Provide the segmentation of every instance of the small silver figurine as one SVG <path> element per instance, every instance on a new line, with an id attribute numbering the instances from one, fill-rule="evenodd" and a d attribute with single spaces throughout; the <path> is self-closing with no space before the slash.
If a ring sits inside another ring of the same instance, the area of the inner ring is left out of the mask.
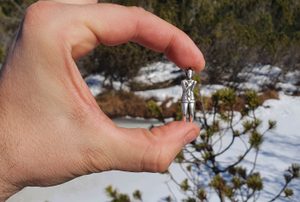
<path id="1" fill-rule="evenodd" d="M 195 98 L 193 90 L 197 82 L 194 80 L 192 80 L 193 72 L 193 70 L 189 68 L 186 72 L 187 79 L 182 80 L 181 85 L 183 90 L 181 102 L 182 113 L 183 117 L 183 121 L 187 121 L 187 117 L 190 122 L 193 122 L 194 118 L 195 110 Z"/>

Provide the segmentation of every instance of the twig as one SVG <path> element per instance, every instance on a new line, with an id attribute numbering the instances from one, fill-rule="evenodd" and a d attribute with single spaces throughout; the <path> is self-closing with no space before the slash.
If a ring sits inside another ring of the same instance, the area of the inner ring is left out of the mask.
<path id="1" fill-rule="evenodd" d="M 272 202 L 279 198 L 280 196 L 284 191 L 288 185 L 292 180 L 292 179 L 288 181 L 287 180 L 285 184 L 276 196 L 270 200 L 268 201 L 271 202 Z"/>
<path id="2" fill-rule="evenodd" d="M 168 183 L 168 181 L 167 181 L 164 183 L 168 186 L 167 187 L 170 192 L 172 196 L 172 197 L 175 201 L 176 202 L 178 201 L 174 193 Z"/>
<path id="3" fill-rule="evenodd" d="M 225 172 L 229 170 L 231 168 L 235 166 L 241 162 L 242 161 L 243 161 L 247 154 L 251 151 L 252 147 L 252 146 L 247 149 L 249 150 L 245 150 L 247 151 L 239 158 L 239 160 L 232 164 L 227 167 L 228 168 L 223 169 L 219 169 L 220 172 Z"/>
<path id="4" fill-rule="evenodd" d="M 253 166 L 250 172 L 250 175 L 254 172 L 257 162 L 258 155 L 259 151 L 259 149 L 257 149 L 256 152 L 253 164 Z"/>

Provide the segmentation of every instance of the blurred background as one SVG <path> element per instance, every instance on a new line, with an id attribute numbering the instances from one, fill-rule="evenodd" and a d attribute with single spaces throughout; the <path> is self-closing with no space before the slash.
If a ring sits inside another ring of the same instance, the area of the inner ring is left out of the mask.
<path id="1" fill-rule="evenodd" d="M 255 144 L 247 137 L 244 141 L 255 149 L 249 156 L 255 159 L 255 166 L 267 176 L 253 179 L 253 173 L 249 172 L 240 187 L 243 195 L 243 185 L 249 193 L 235 198 L 229 194 L 227 188 L 216 186 L 216 178 L 207 176 L 219 176 L 219 172 L 200 177 L 209 183 L 200 183 L 193 178 L 185 181 L 187 167 L 181 170 L 178 162 L 171 165 L 175 176 L 180 176 L 179 190 L 171 176 L 167 174 L 134 174 L 115 171 L 77 179 L 64 185 L 52 188 L 27 188 L 8 201 L 23 201 L 131 201 L 128 197 L 121 195 L 112 187 L 106 187 L 111 184 L 130 195 L 136 189 L 141 189 L 144 197 L 143 201 L 223 201 L 218 192 L 224 193 L 224 198 L 239 201 L 271 201 L 278 193 L 277 201 L 296 201 L 300 196 L 300 186 L 299 181 L 291 184 L 282 176 L 282 172 L 292 163 L 300 163 L 299 151 L 300 141 L 299 129 L 300 115 L 300 0 L 149 0 L 108 0 L 103 2 L 115 3 L 130 6 L 140 6 L 180 28 L 191 37 L 202 51 L 206 60 L 206 69 L 200 74 L 193 77 L 200 84 L 196 90 L 197 97 L 198 122 L 210 119 L 205 116 L 220 114 L 220 121 L 224 121 L 224 109 L 240 113 L 244 119 L 244 110 L 255 111 L 262 123 L 272 119 L 278 122 L 277 126 L 272 133 L 269 137 L 264 138 L 265 142 L 261 149 L 261 158 L 257 161 Z M 133 43 L 129 43 L 115 47 L 100 46 L 88 55 L 76 62 L 82 75 L 103 111 L 122 127 L 149 127 L 181 118 L 178 101 L 181 95 L 180 81 L 184 78 L 184 73 L 161 54 L 153 52 Z M 27 7 L 37 1 L 33 0 L 0 0 L 0 64 L 4 62 L 10 43 L 14 37 Z M 225 127 L 229 137 L 224 137 L 224 142 L 211 147 L 226 147 L 226 141 L 232 150 L 222 160 L 230 160 L 238 153 L 244 154 L 240 147 L 243 142 L 238 142 L 236 146 L 231 146 L 231 135 L 236 135 L 235 131 Z M 220 129 L 215 130 L 215 120 L 202 129 L 203 133 L 221 134 Z M 251 195 L 252 191 L 260 193 L 259 180 L 264 182 L 265 191 L 260 199 L 256 194 Z M 233 99 L 231 107 L 218 105 L 223 98 L 223 104 Z M 247 158 L 242 166 L 249 168 L 252 161 Z M 228 184 L 232 183 L 232 176 L 228 178 L 228 173 L 224 179 Z M 250 186 L 247 180 L 257 181 L 254 188 Z M 135 192 L 134 201 L 140 201 L 139 192 Z M 254 132 L 258 132 L 258 126 L 250 124 Z M 285 184 L 293 187 L 293 193 L 286 189 Z M 199 155 L 209 164 L 212 159 Z M 236 125 L 245 127 L 245 123 L 240 120 Z M 229 115 L 229 119 L 236 120 L 238 116 Z M 188 193 L 190 188 L 195 189 L 197 193 Z M 188 182 L 196 185 L 187 187 Z M 206 154 L 211 150 L 205 147 Z M 196 142 L 192 147 L 198 149 Z M 205 142 L 205 138 L 198 141 Z"/>
<path id="2" fill-rule="evenodd" d="M 300 24 L 299 20 L 300 16 L 300 1 L 278 0 L 246 0 L 242 1 L 236 0 L 232 1 L 222 0 L 146 0 L 117 0 L 107 1 L 100 1 L 115 3 L 130 6 L 140 6 L 151 12 L 152 12 L 183 30 L 195 41 L 204 54 L 207 62 L 207 66 L 205 72 L 207 77 L 205 82 L 212 83 L 219 83 L 225 80 L 231 80 L 236 79 L 237 74 L 247 65 L 268 64 L 279 66 L 285 71 L 296 69 L 300 69 Z M 116 48 L 100 47 L 83 60 L 81 67 L 85 67 L 84 76 L 93 73 L 103 73 L 107 78 L 124 82 L 133 78 L 141 67 L 154 62 L 164 60 L 163 56 L 144 49 L 139 46 L 130 43 Z M 3 62 L 9 43 L 13 37 L 27 6 L 36 1 L 34 0 L 1 0 L 0 5 L 1 9 L 0 14 L 1 25 L 0 34 L 0 62 Z"/>

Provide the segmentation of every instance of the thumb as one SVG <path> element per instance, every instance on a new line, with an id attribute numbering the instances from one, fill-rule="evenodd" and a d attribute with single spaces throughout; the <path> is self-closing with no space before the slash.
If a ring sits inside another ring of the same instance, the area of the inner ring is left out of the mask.
<path id="1" fill-rule="evenodd" d="M 192 141 L 198 136 L 200 129 L 197 125 L 193 123 L 189 123 L 181 121 L 176 121 L 163 126 L 153 128 L 150 131 L 146 129 L 129 129 L 121 128 L 123 135 L 124 141 L 117 141 L 122 143 L 122 145 L 118 145 L 114 148 L 119 148 L 114 156 L 117 160 L 116 169 L 122 170 L 137 171 L 160 172 L 167 170 L 167 169 L 176 156 L 181 150 L 183 146 Z"/>

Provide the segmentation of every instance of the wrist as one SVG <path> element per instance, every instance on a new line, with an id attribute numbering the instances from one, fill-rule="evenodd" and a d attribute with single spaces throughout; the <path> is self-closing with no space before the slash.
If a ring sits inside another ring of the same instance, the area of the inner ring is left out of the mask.
<path id="1" fill-rule="evenodd" d="M 0 146 L 0 202 L 6 201 L 8 198 L 20 190 L 20 188 L 14 185 L 16 184 L 13 183 L 15 176 L 16 175 L 12 173 L 12 168 L 13 166 L 9 160 L 6 160 L 7 158 L 6 152 L 4 148 Z M 3 137 L 0 138 L 3 140 Z M 0 132 L 1 134 L 1 130 Z"/>
<path id="2" fill-rule="evenodd" d="M 10 108 L 7 104 L 8 102 L 3 99 L 9 97 L 4 93 L 0 85 L 0 142 L 0 202 L 5 201 L 11 196 L 20 190 L 20 188 L 16 186 L 14 182 L 16 174 L 13 168 L 14 168 L 14 164 L 12 161 L 12 148 L 10 143 L 12 131 L 12 128 L 8 126 L 12 125 L 10 120 L 11 120 L 4 109 L 10 109 Z"/>

